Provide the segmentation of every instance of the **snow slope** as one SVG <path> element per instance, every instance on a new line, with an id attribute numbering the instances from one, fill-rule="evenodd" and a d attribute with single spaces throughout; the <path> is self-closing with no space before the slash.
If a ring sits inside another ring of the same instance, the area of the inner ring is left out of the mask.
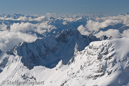
<path id="1" fill-rule="evenodd" d="M 13 52 L 8 54 L 6 54 L 6 52 L 1 51 L 0 58 L 0 75 L 1 79 L 0 82 L 0 86 L 7 86 L 11 84 L 13 86 L 129 86 L 129 51 L 128 46 L 129 48 L 128 42 L 129 44 L 129 38 L 118 38 L 120 39 L 115 39 L 99 41 L 92 42 L 86 47 L 80 51 L 79 52 L 76 48 L 74 51 L 76 51 L 69 61 L 69 62 L 65 64 L 63 63 L 63 59 L 60 59 L 57 64 L 54 67 L 50 68 L 48 66 L 44 65 L 34 65 L 32 69 L 31 67 L 30 70 L 27 65 L 25 65 L 24 61 L 22 61 L 23 58 L 27 58 L 28 57 L 28 64 L 34 64 L 34 62 L 30 63 L 31 61 L 30 62 L 31 57 L 29 57 L 31 53 L 29 53 L 27 55 L 27 51 L 32 50 L 36 51 L 31 51 L 34 55 L 39 54 L 36 50 L 37 46 L 40 45 L 39 48 L 44 48 L 40 46 L 42 45 L 43 40 L 38 40 L 37 39 L 38 43 L 36 47 L 37 42 L 31 43 L 23 43 L 14 48 Z M 66 41 L 62 40 L 64 41 L 61 40 L 60 44 L 61 48 L 63 48 L 67 47 L 70 40 L 66 43 L 63 43 Z M 49 45 L 50 49 L 57 45 L 59 46 L 57 43 L 57 41 L 53 40 L 51 47 L 48 42 L 46 43 Z M 11 82 L 15 81 L 17 80 L 25 83 L 19 83 L 21 84 L 15 83 L 10 83 L 7 81 L 11 81 Z M 61 51 L 61 53 L 66 52 L 70 49 L 69 48 L 65 48 L 67 49 Z M 71 40 L 73 40 L 70 35 L 67 35 Z M 42 82 L 44 83 L 37 84 L 35 83 L 38 82 Z M 28 81 L 31 82 L 36 82 L 34 83 L 27 83 Z M 22 47 L 20 46 L 28 46 L 26 47 L 20 48 Z M 65 55 L 66 57 L 69 54 L 63 53 L 67 55 Z M 61 36 L 57 36 L 58 39 Z M 33 45 L 35 45 L 35 46 L 31 47 L 29 47 Z M 65 46 L 65 47 L 62 46 L 66 45 Z M 38 50 L 40 50 L 41 49 L 37 49 Z M 55 53 L 51 54 L 54 55 L 54 54 Z M 65 33 L 68 31 L 64 32 Z"/>

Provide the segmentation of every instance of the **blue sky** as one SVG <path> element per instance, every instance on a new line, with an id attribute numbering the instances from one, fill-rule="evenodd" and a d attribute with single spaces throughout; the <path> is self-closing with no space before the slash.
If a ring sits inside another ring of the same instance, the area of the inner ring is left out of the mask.
<path id="1" fill-rule="evenodd" d="M 29 15 L 40 15 L 48 13 L 66 14 L 79 14 L 77 13 L 84 14 L 98 14 L 100 13 L 105 14 L 110 13 L 108 14 L 113 13 L 124 13 L 129 12 L 129 0 L 0 0 L 0 14 L 12 14 L 17 13 Z"/>

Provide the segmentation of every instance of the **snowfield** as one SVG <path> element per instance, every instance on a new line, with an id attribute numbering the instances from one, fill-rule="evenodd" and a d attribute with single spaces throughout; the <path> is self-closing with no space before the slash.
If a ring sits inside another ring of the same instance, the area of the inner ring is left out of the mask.
<path id="1" fill-rule="evenodd" d="M 0 75 L 1 79 L 0 82 L 0 86 L 129 86 L 129 47 L 128 42 L 129 44 L 129 38 L 120 38 L 118 39 L 106 40 L 100 41 L 96 41 L 92 42 L 86 47 L 81 51 L 77 51 L 71 59 L 67 64 L 63 64 L 61 59 L 55 67 L 51 68 L 50 68 L 43 66 L 33 66 L 35 67 L 29 70 L 25 65 L 24 66 L 21 60 L 24 57 L 16 55 L 17 54 L 15 51 L 15 55 L 7 54 L 5 52 L 1 52 L 0 57 L 0 68 L 1 72 Z M 18 82 L 25 82 L 23 83 L 18 84 Z M 17 81 L 17 83 L 12 83 L 15 81 Z M 34 83 L 28 83 L 30 82 L 36 82 Z"/>

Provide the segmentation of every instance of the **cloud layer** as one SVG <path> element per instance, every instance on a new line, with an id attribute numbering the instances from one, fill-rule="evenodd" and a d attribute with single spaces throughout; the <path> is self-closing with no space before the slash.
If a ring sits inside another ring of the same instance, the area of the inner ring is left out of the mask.
<path id="1" fill-rule="evenodd" d="M 15 32 L 4 31 L 0 31 L 0 50 L 4 51 L 8 51 L 8 50 L 13 48 L 13 47 L 21 42 L 25 41 L 26 42 L 32 42 L 36 40 L 38 38 L 34 35 L 29 35 L 24 33 L 18 32 L 17 33 Z"/>
<path id="2" fill-rule="evenodd" d="M 104 28 L 110 25 L 114 25 L 119 23 L 123 23 L 122 22 L 121 20 L 111 20 L 109 19 L 101 22 L 90 20 L 87 22 L 86 27 L 89 31 L 97 31 L 102 28 Z"/>
<path id="3" fill-rule="evenodd" d="M 119 30 L 110 29 L 106 31 L 101 31 L 95 34 L 96 37 L 100 37 L 104 35 L 108 36 L 109 38 L 111 36 L 116 38 L 121 37 L 121 32 L 120 34 Z"/>
<path id="4" fill-rule="evenodd" d="M 117 37 L 129 37 L 128 32 L 129 34 L 129 15 L 125 14 L 127 15 L 110 16 L 104 17 L 92 17 L 75 15 L 71 16 L 64 15 L 62 16 L 55 16 L 57 15 L 52 16 L 51 14 L 47 14 L 46 16 L 26 16 L 18 14 L 19 15 L 4 15 L 0 16 L 0 49 L 4 51 L 7 51 L 12 48 L 19 43 L 24 41 L 27 42 L 32 42 L 36 40 L 36 39 L 40 37 L 44 37 L 49 35 L 53 35 L 55 32 L 54 36 L 55 35 L 64 29 L 77 29 L 83 35 L 87 35 L 92 34 L 98 37 L 102 36 L 103 35 Z"/>
<path id="5" fill-rule="evenodd" d="M 97 17 L 93 19 L 90 19 L 87 21 L 85 26 L 81 25 L 78 27 L 78 31 L 79 30 L 81 34 L 85 35 L 92 34 L 98 37 L 102 36 L 103 35 L 115 37 L 129 37 L 128 32 L 129 34 L 129 15 L 125 14 L 127 15 L 110 16 L 106 17 L 101 17 L 99 18 Z"/>
<path id="6" fill-rule="evenodd" d="M 30 23 L 23 23 L 23 21 L 20 25 L 20 23 L 14 23 L 14 24 L 10 26 L 10 31 L 13 32 L 25 32 L 30 30 L 34 30 L 35 29 L 35 25 Z"/>

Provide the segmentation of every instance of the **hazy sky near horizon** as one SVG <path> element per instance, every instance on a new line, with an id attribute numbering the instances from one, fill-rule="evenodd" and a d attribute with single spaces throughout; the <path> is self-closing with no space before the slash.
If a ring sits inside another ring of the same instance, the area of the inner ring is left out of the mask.
<path id="1" fill-rule="evenodd" d="M 66 14 L 79 14 L 77 13 L 84 14 L 98 14 L 103 13 L 101 14 L 120 13 L 124 13 L 129 12 L 129 0 L 0 0 L 0 14 L 12 14 L 17 13 L 29 15 L 40 15 L 48 13 Z"/>

